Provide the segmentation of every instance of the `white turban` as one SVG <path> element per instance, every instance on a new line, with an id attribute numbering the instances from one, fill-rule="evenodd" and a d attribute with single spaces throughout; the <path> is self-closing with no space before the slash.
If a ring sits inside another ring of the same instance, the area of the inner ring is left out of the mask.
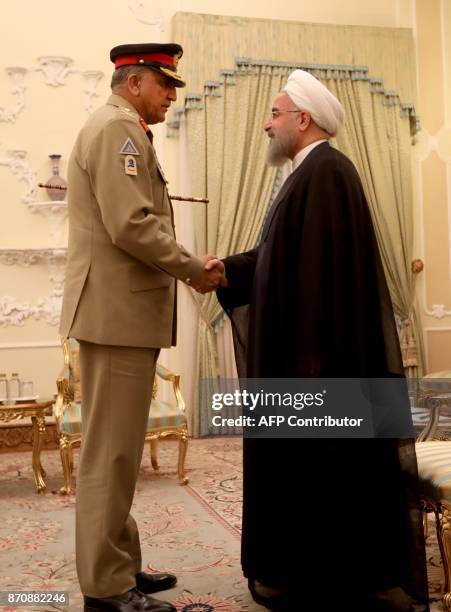
<path id="1" fill-rule="evenodd" d="M 338 100 L 321 82 L 308 72 L 298 69 L 291 73 L 288 78 L 286 86 L 281 91 L 287 93 L 298 109 L 309 112 L 314 122 L 332 136 L 335 136 L 344 119 L 344 113 L 342 105 Z"/>

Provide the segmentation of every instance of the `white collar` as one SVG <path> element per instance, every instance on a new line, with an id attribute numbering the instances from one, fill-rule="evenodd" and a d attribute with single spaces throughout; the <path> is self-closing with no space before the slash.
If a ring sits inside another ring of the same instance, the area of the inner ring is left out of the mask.
<path id="1" fill-rule="evenodd" d="M 307 156 L 315 147 L 324 142 L 329 141 L 326 139 L 322 139 L 314 142 L 308 145 L 299 151 L 295 156 L 292 161 L 292 172 L 298 168 Z"/>

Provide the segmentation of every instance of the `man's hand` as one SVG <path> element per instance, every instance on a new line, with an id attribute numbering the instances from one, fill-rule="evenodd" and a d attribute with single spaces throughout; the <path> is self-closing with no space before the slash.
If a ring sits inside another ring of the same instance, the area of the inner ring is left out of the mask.
<path id="1" fill-rule="evenodd" d="M 227 280 L 225 276 L 225 267 L 223 262 L 214 256 L 207 255 L 203 257 L 204 266 L 204 270 L 201 276 L 193 286 L 198 292 L 203 294 L 215 290 L 220 286 L 227 287 Z"/>

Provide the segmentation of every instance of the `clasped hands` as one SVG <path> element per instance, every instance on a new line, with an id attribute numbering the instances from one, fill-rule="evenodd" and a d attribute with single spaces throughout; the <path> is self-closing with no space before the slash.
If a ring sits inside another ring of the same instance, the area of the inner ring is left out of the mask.
<path id="1" fill-rule="evenodd" d="M 202 258 L 204 265 L 204 269 L 201 275 L 192 286 L 197 291 L 202 294 L 216 290 L 219 286 L 226 287 L 228 283 L 225 274 L 225 267 L 223 262 L 214 256 L 210 255 L 206 255 Z"/>

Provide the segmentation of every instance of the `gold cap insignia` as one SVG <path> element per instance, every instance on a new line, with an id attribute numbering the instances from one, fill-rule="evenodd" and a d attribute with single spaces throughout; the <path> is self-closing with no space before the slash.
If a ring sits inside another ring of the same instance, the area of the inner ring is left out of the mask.
<path id="1" fill-rule="evenodd" d="M 179 51 L 177 54 L 175 54 L 173 59 L 174 67 L 177 68 L 179 61 L 182 56 L 182 52 Z"/>

